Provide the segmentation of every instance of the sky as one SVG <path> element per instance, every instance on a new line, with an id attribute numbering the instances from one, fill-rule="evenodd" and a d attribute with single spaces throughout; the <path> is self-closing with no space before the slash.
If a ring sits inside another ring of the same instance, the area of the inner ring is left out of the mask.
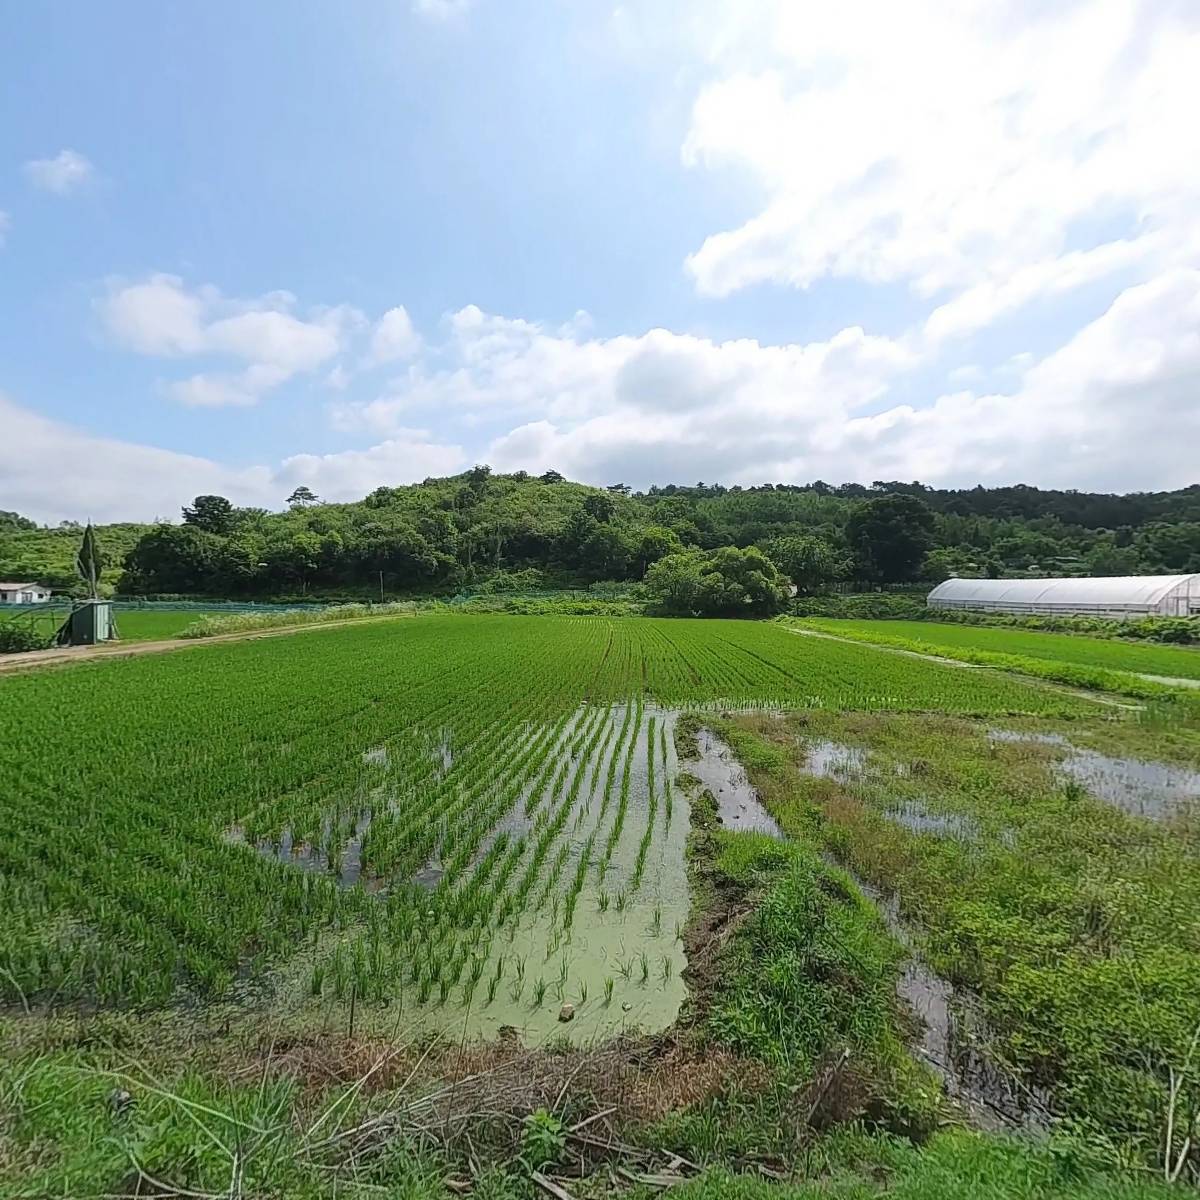
<path id="1" fill-rule="evenodd" d="M 60 2 L 9 6 L 0 55 L 0 506 L 44 521 L 173 519 L 200 492 L 277 510 L 299 484 L 333 501 L 486 463 L 499 471 L 552 469 L 593 484 L 925 481 L 943 487 L 1024 483 L 1105 491 L 1166 489 L 1200 482 L 1200 9 L 1192 0 L 736 0 L 256 0 Z"/>

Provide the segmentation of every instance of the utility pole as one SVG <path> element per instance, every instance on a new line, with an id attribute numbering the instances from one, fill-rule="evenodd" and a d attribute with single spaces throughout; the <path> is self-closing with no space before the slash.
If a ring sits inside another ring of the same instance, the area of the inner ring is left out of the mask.
<path id="1" fill-rule="evenodd" d="M 380 602 L 384 603 L 384 573 L 382 569 L 379 571 L 380 593 Z"/>

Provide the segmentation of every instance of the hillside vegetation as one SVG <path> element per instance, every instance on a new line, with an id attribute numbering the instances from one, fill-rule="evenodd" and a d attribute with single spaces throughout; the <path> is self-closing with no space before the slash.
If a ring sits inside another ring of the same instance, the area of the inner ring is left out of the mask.
<path id="1" fill-rule="evenodd" d="M 1179 491 L 1122 496 L 1048 491 L 1026 487 L 938 491 L 917 483 L 766 485 L 746 488 L 709 485 L 653 487 L 639 494 L 620 484 L 600 489 L 567 481 L 556 473 L 498 475 L 483 465 L 459 475 L 401 487 L 380 487 L 359 502 L 324 503 L 304 487 L 296 489 L 283 512 L 238 508 L 220 496 L 201 496 L 183 510 L 182 524 L 116 524 L 97 528 L 107 565 L 103 587 L 107 592 L 225 596 L 339 596 L 353 598 L 410 593 L 451 593 L 491 579 L 519 591 L 608 580 L 641 580 L 654 562 L 689 548 L 758 547 L 807 595 L 843 580 L 872 585 L 937 580 L 952 574 L 1118 574 L 1200 570 L 1200 484 Z M 14 513 L 0 513 L 0 576 L 37 579 L 59 588 L 71 588 L 78 527 L 43 529 Z"/>

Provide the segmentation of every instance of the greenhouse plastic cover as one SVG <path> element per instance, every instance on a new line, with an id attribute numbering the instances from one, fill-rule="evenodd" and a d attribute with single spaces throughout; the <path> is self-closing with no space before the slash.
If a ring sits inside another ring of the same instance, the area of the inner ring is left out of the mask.
<path id="1" fill-rule="evenodd" d="M 948 579 L 933 589 L 927 598 L 931 602 L 938 601 L 1028 604 L 1149 606 L 1159 602 L 1178 586 L 1200 576 L 1183 575 L 1023 579 Z"/>

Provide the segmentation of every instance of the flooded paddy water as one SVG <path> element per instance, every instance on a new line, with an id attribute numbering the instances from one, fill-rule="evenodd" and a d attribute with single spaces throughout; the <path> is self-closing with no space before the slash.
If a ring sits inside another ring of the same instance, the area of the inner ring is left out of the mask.
<path id="1" fill-rule="evenodd" d="M 1062 753 L 1054 767 L 1060 774 L 1075 781 L 1093 795 L 1130 815 L 1161 821 L 1200 810 L 1200 771 L 1158 761 L 1110 755 L 1074 745 L 1063 734 L 990 728 L 987 736 L 995 743 L 1023 743 L 1051 747 Z"/>
<path id="2" fill-rule="evenodd" d="M 343 935 L 321 934 L 310 950 L 278 970 L 271 1005 L 299 1020 L 343 1008 L 358 994 L 358 1021 L 402 1019 L 406 1027 L 484 1039 L 515 1031 L 527 1046 L 562 1037 L 582 1043 L 633 1029 L 658 1032 L 672 1024 L 686 995 L 683 929 L 691 909 L 684 851 L 691 817 L 687 800 L 675 787 L 674 712 L 649 705 L 581 706 L 553 727 L 526 725 L 507 734 L 508 762 L 532 754 L 526 778 L 505 785 L 504 763 L 491 763 L 475 784 L 478 803 L 459 774 L 473 747 L 456 747 L 449 729 L 417 734 L 404 745 L 367 746 L 349 792 L 372 796 L 376 803 L 347 826 L 345 813 L 321 817 L 321 836 L 302 842 L 289 824 L 268 838 L 233 827 L 226 840 L 249 845 L 265 857 L 369 895 L 377 910 L 364 909 Z M 380 870 L 373 851 L 390 847 L 390 831 L 404 819 L 424 825 L 431 850 L 417 869 Z M 445 809 L 494 802 L 507 785 L 511 799 L 464 854 L 457 823 Z M 476 895 L 494 895 L 491 919 L 474 916 Z M 406 756 L 421 762 L 417 786 L 409 786 L 402 769 Z M 403 932 L 383 938 L 382 930 L 398 927 Z"/>
<path id="3" fill-rule="evenodd" d="M 703 728 L 698 731 L 696 742 L 697 757 L 686 764 L 687 770 L 704 784 L 716 801 L 721 824 L 730 830 L 759 832 L 775 837 L 783 836 L 777 823 L 766 810 L 742 766 L 727 743 L 710 729 Z"/>

